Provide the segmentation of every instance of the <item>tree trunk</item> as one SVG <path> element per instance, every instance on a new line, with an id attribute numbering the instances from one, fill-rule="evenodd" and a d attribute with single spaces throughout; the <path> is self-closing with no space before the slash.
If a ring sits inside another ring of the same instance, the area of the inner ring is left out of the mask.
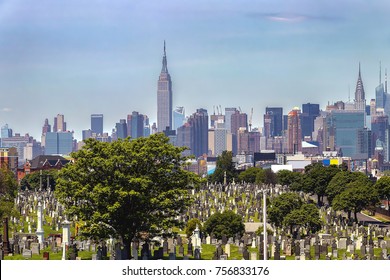
<path id="1" fill-rule="evenodd" d="M 357 211 L 354 211 L 354 217 L 356 224 L 358 222 L 357 215 Z"/>
<path id="2" fill-rule="evenodd" d="M 351 211 L 348 211 L 348 219 L 351 219 Z"/>

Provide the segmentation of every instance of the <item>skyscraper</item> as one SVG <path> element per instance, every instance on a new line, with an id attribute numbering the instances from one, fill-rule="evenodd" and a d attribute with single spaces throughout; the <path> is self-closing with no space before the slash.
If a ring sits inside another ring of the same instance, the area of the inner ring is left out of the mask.
<path id="1" fill-rule="evenodd" d="M 356 111 L 357 110 L 361 110 L 365 111 L 366 107 L 366 102 L 364 88 L 361 76 L 361 71 L 360 62 L 359 64 L 359 70 L 357 84 L 356 83 L 355 98 L 354 103 Z"/>
<path id="2" fill-rule="evenodd" d="M 312 133 L 314 130 L 314 121 L 317 116 L 319 116 L 320 112 L 319 108 L 319 104 L 315 104 L 307 103 L 306 104 L 302 104 L 301 125 L 302 131 L 302 137 L 308 136 L 312 137 Z"/>
<path id="3" fill-rule="evenodd" d="M 162 64 L 162 69 L 159 78 L 158 82 L 157 99 L 157 126 L 158 132 L 164 131 L 168 127 L 172 130 L 172 83 L 170 75 L 168 72 L 167 64 L 166 51 L 165 40 L 164 42 L 164 52 Z"/>
<path id="4" fill-rule="evenodd" d="M 99 135 L 103 135 L 103 114 L 91 114 L 91 129 L 92 133 L 95 133 Z"/>
<path id="5" fill-rule="evenodd" d="M 53 133 L 54 132 L 62 132 L 66 131 L 66 122 L 64 120 L 64 115 L 61 114 L 57 114 L 57 117 L 54 117 Z"/>
<path id="6" fill-rule="evenodd" d="M 283 108 L 281 107 L 266 107 L 266 112 L 264 116 L 264 127 L 265 129 L 267 125 L 267 130 L 265 130 L 266 137 L 282 136 L 283 124 Z"/>
<path id="7" fill-rule="evenodd" d="M 299 108 L 295 107 L 292 111 L 289 112 L 288 116 L 287 139 L 287 143 L 288 147 L 287 152 L 295 154 L 302 151 L 302 134 L 301 129 L 300 116 L 301 112 Z"/>
<path id="8" fill-rule="evenodd" d="M 70 154 L 73 150 L 73 133 L 71 132 L 64 132 L 61 131 L 57 132 L 47 132 L 45 136 L 45 155 L 55 155 L 60 154 L 65 155 Z"/>
<path id="9" fill-rule="evenodd" d="M 177 146 L 183 146 L 188 147 L 191 151 L 185 151 L 184 154 L 187 155 L 191 154 L 197 157 L 208 153 L 208 117 L 207 110 L 203 109 L 197 109 L 196 113 L 190 116 L 187 122 L 182 126 L 178 128 L 177 133 Z"/>
<path id="10" fill-rule="evenodd" d="M 128 136 L 127 129 L 126 120 L 121 118 L 119 123 L 116 123 L 116 134 L 118 139 L 121 138 L 123 139 L 127 137 Z"/>
<path id="11" fill-rule="evenodd" d="M 44 122 L 44 124 L 42 128 L 42 135 L 48 132 L 51 132 L 51 125 L 49 123 L 47 117 Z"/>
<path id="12" fill-rule="evenodd" d="M 364 111 L 359 111 L 334 110 L 327 116 L 328 138 L 333 137 L 334 139 L 334 147 L 330 148 L 341 152 L 343 156 L 352 158 L 353 159 L 363 159 L 368 158 L 369 150 L 369 135 L 366 128 L 364 126 L 365 120 Z M 333 142 L 331 139 L 329 143 Z"/>
<path id="13" fill-rule="evenodd" d="M 183 125 L 185 121 L 185 112 L 184 107 L 176 107 L 176 108 L 173 112 L 173 121 L 174 123 L 173 130 L 177 130 L 178 128 L 179 127 Z"/>

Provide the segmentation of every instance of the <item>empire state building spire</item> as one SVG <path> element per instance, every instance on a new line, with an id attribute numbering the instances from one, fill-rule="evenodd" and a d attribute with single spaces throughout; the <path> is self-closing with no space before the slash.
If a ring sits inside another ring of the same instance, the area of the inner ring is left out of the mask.
<path id="1" fill-rule="evenodd" d="M 166 44 L 164 39 L 164 52 L 162 64 L 162 68 L 161 72 L 164 73 L 168 73 L 167 63 L 166 52 Z"/>
<path id="2" fill-rule="evenodd" d="M 167 129 L 172 129 L 172 110 L 173 112 L 172 103 L 172 83 L 170 75 L 168 72 L 167 64 L 166 49 L 166 44 L 164 40 L 164 50 L 162 62 L 162 69 L 159 78 L 158 82 L 157 97 L 157 126 L 158 132 L 162 132 Z"/>
<path id="3" fill-rule="evenodd" d="M 355 109 L 358 110 L 365 110 L 366 102 L 364 88 L 361 76 L 361 67 L 359 62 L 359 70 L 357 84 L 356 83 L 355 98 L 354 102 L 355 104 Z"/>

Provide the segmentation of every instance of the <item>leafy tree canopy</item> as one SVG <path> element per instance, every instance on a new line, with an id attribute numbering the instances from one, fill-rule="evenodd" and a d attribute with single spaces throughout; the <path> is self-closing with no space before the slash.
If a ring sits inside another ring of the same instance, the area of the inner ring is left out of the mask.
<path id="1" fill-rule="evenodd" d="M 367 176 L 364 174 L 360 172 L 343 171 L 336 174 L 329 183 L 326 189 L 326 192 L 327 198 L 330 204 L 332 204 L 333 199 L 339 194 L 340 194 L 347 189 L 347 185 L 352 182 L 359 181 L 364 182 L 367 184 L 371 184 L 371 183 Z"/>
<path id="2" fill-rule="evenodd" d="M 382 176 L 375 184 L 375 187 L 378 191 L 379 196 L 383 199 L 390 200 L 390 177 L 386 176 Z"/>
<path id="3" fill-rule="evenodd" d="M 14 207 L 14 200 L 17 194 L 17 190 L 18 186 L 14 173 L 4 164 L 0 169 L 0 218 L 8 217 L 8 216 L 16 214 Z"/>
<path id="4" fill-rule="evenodd" d="M 244 182 L 251 183 L 255 183 L 256 181 L 257 175 L 260 173 L 264 173 L 264 170 L 260 169 L 262 168 L 254 167 L 249 167 L 249 168 L 241 172 L 238 177 L 238 180 L 241 182 L 246 181 Z"/>
<path id="5" fill-rule="evenodd" d="M 187 237 L 190 237 L 193 233 L 197 226 L 202 234 L 203 230 L 202 224 L 200 220 L 196 218 L 192 218 L 194 219 L 190 219 L 187 223 L 187 225 L 185 229 L 185 234 L 186 232 Z"/>
<path id="6" fill-rule="evenodd" d="M 242 217 L 230 210 L 227 210 L 222 213 L 217 212 L 210 216 L 203 226 L 204 231 L 208 233 L 209 235 L 214 234 L 216 238 L 221 239 L 223 234 L 229 237 L 233 237 L 237 234 L 243 235 L 245 228 L 242 219 Z"/>
<path id="7" fill-rule="evenodd" d="M 238 173 L 236 169 L 235 170 L 235 165 L 233 161 L 233 155 L 231 151 L 223 151 L 221 155 L 217 157 L 216 168 L 213 174 L 209 176 L 209 182 L 213 182 L 224 183 L 224 179 L 225 173 L 226 171 L 226 181 L 227 183 L 231 183 L 233 181 L 233 177 L 236 181 L 238 179 L 237 174 Z"/>
<path id="8" fill-rule="evenodd" d="M 48 185 L 50 186 L 51 189 L 55 189 L 56 179 L 57 181 L 58 175 L 59 170 L 43 170 L 41 174 L 41 172 L 36 172 L 25 175 L 25 177 L 20 181 L 20 185 L 22 189 L 29 189 L 38 190 L 42 183 L 42 189 L 46 189 Z M 48 179 L 49 180 L 49 184 L 48 183 Z"/>
<path id="9" fill-rule="evenodd" d="M 304 191 L 308 193 L 316 194 L 318 197 L 318 202 L 322 201 L 323 196 L 326 194 L 326 189 L 329 183 L 334 176 L 341 171 L 337 166 L 333 165 L 326 167 L 321 164 L 323 163 L 314 163 L 305 167 L 304 182 Z"/>
<path id="10" fill-rule="evenodd" d="M 302 177 L 301 173 L 291 171 L 287 170 L 281 170 L 276 173 L 276 175 L 278 184 L 285 186 L 291 187 L 293 184 L 294 183 L 302 183 Z"/>
<path id="11" fill-rule="evenodd" d="M 71 217 L 77 217 L 83 224 L 80 228 L 80 233 L 88 237 L 97 239 L 113 236 L 121 238 L 128 253 L 131 240 L 135 238 L 146 238 L 169 231 L 174 226 L 179 227 L 183 225 L 175 218 L 180 214 L 184 212 L 191 203 L 189 192 L 190 185 L 199 183 L 200 178 L 193 173 L 186 171 L 182 168 L 187 158 L 182 156 L 184 148 L 171 146 L 167 137 L 160 133 L 146 138 L 138 138 L 133 140 L 121 139 L 111 143 L 105 143 L 90 139 L 86 140 L 85 145 L 82 149 L 72 154 L 75 163 L 66 165 L 59 173 L 55 194 L 59 201 L 65 205 L 67 214 Z"/>
<path id="12" fill-rule="evenodd" d="M 314 233 L 320 230 L 322 225 L 318 208 L 313 204 L 303 204 L 299 209 L 295 209 L 285 216 L 283 221 L 283 225 L 288 227 L 299 226 L 304 228 L 310 233 Z"/>
<path id="13" fill-rule="evenodd" d="M 355 220 L 357 220 L 357 213 L 366 208 L 370 206 L 374 206 L 379 201 L 379 197 L 377 189 L 373 186 L 370 180 L 367 181 L 363 180 L 356 180 L 347 184 L 346 189 L 336 196 L 332 202 L 332 207 L 336 210 L 342 210 L 348 213 L 348 217 L 351 218 L 351 212 L 353 212 Z"/>
<path id="14" fill-rule="evenodd" d="M 292 211 L 300 208 L 303 202 L 299 195 L 295 193 L 290 192 L 288 193 L 284 193 L 272 199 L 270 203 L 269 207 L 267 207 L 267 211 L 268 219 L 278 227 L 282 226 L 284 217 Z"/>

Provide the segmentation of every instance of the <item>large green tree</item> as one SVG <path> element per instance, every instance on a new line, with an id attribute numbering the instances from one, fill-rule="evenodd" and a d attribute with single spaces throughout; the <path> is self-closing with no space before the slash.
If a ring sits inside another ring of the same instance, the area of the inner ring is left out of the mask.
<path id="1" fill-rule="evenodd" d="M 371 182 L 367 176 L 361 172 L 342 171 L 342 172 L 337 173 L 331 180 L 328 185 L 326 189 L 326 193 L 327 197 L 329 203 L 332 204 L 333 200 L 336 196 L 340 194 L 347 189 L 347 185 L 352 182 L 358 181 L 363 182 L 368 185 L 372 183 Z"/>
<path id="2" fill-rule="evenodd" d="M 334 210 L 342 210 L 348 213 L 348 218 L 351 218 L 351 213 L 353 213 L 355 221 L 357 221 L 357 214 L 362 210 L 371 206 L 375 206 L 379 201 L 379 197 L 378 192 L 371 182 L 361 181 L 357 180 L 347 184 L 346 189 L 335 197 L 332 202 L 332 206 Z"/>
<path id="3" fill-rule="evenodd" d="M 297 184 L 301 185 L 302 183 L 302 177 L 301 173 L 288 170 L 281 170 L 276 173 L 276 175 L 278 184 L 285 186 L 291 187 L 294 185 L 292 184 Z"/>
<path id="4" fill-rule="evenodd" d="M 227 183 L 231 183 L 233 181 L 233 177 L 236 181 L 238 178 L 238 173 L 236 169 L 235 170 L 235 165 L 233 161 L 233 155 L 231 151 L 223 151 L 221 155 L 217 158 L 216 164 L 216 168 L 214 172 L 214 173 L 209 176 L 209 182 L 213 182 L 224 183 L 225 172 L 226 174 L 226 181 Z"/>
<path id="5" fill-rule="evenodd" d="M 249 168 L 241 172 L 238 177 L 238 180 L 241 182 L 246 181 L 244 182 L 251 183 L 255 183 L 256 181 L 257 174 L 265 172 L 260 168 L 256 167 L 249 167 Z"/>
<path id="6" fill-rule="evenodd" d="M 386 200 L 387 200 L 388 210 L 390 215 L 390 208 L 389 204 L 390 198 L 390 177 L 388 176 L 382 176 L 375 184 L 375 188 L 377 189 L 379 196 L 379 198 Z"/>
<path id="7" fill-rule="evenodd" d="M 304 190 L 305 192 L 317 195 L 318 199 L 317 198 L 318 204 L 321 204 L 326 193 L 326 189 L 329 183 L 334 176 L 341 171 L 337 166 L 333 165 L 326 167 L 321 164 L 323 163 L 314 163 L 305 167 L 304 180 Z"/>
<path id="8" fill-rule="evenodd" d="M 168 233 L 172 227 L 179 227 L 184 226 L 175 218 L 187 209 L 191 202 L 189 195 L 190 186 L 199 183 L 199 177 L 193 173 L 186 171 L 182 168 L 187 158 L 181 155 L 185 148 L 171 146 L 167 137 L 160 133 L 146 138 L 131 139 L 120 139 L 111 143 L 104 143 L 91 139 L 87 139 L 82 149 L 72 154 L 75 163 L 66 165 L 59 173 L 55 194 L 58 199 L 66 208 L 66 212 L 70 217 L 77 217 L 81 222 L 80 233 L 85 236 L 96 239 L 100 239 L 114 236 L 122 239 L 127 254 L 129 254 L 130 244 L 133 238 L 150 238 L 157 234 Z"/>
<path id="9" fill-rule="evenodd" d="M 4 164 L 0 169 L 0 218 L 8 217 L 8 216 L 17 214 L 14 206 L 14 200 L 17 194 L 17 190 L 18 186 L 15 178 L 15 174 Z"/>
<path id="10" fill-rule="evenodd" d="M 55 189 L 55 186 L 58 175 L 58 170 L 43 170 L 41 174 L 41 172 L 36 172 L 28 174 L 20 181 L 20 185 L 22 189 L 29 189 L 38 190 L 42 185 L 42 189 L 46 189 L 48 185 L 51 189 Z M 49 184 L 48 183 L 49 180 Z"/>
<path id="11" fill-rule="evenodd" d="M 284 217 L 283 221 L 283 225 L 290 228 L 292 231 L 293 226 L 297 226 L 305 228 L 308 233 L 313 233 L 317 232 L 321 229 L 322 223 L 320 218 L 319 211 L 314 204 L 307 204 L 305 203 L 298 209 L 293 210 Z"/>
<path id="12" fill-rule="evenodd" d="M 303 203 L 302 200 L 297 193 L 287 192 L 289 193 L 284 193 L 272 199 L 269 206 L 267 208 L 267 212 L 268 218 L 276 227 L 280 227 L 283 225 L 283 221 L 286 216 L 287 215 L 294 210 L 299 209 Z"/>
<path id="13" fill-rule="evenodd" d="M 229 237 L 233 237 L 237 234 L 243 235 L 245 228 L 242 219 L 242 217 L 230 210 L 227 210 L 222 213 L 219 212 L 215 213 L 208 218 L 203 227 L 203 230 L 209 234 L 209 235 L 214 234 L 215 238 L 221 239 L 223 234 Z"/>

